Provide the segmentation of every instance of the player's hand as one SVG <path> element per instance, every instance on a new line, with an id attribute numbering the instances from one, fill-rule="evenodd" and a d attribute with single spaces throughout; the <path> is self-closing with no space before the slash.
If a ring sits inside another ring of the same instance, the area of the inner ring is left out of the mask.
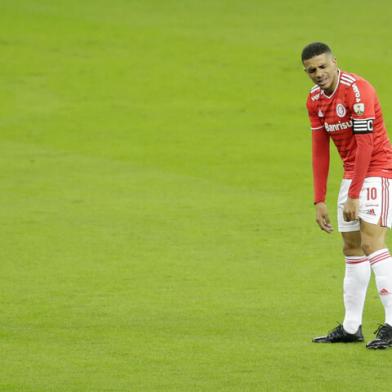
<path id="1" fill-rule="evenodd" d="M 348 198 L 344 205 L 343 210 L 343 216 L 344 220 L 348 222 L 358 220 L 359 206 L 359 199 L 356 199 Z"/>
<path id="2" fill-rule="evenodd" d="M 329 218 L 326 204 L 322 202 L 316 204 L 316 221 L 320 228 L 324 231 L 328 233 L 330 233 L 334 230 L 330 222 Z"/>

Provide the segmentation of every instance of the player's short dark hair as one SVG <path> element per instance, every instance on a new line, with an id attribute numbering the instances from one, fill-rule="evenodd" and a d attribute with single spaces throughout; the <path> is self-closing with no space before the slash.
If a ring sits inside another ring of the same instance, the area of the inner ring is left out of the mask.
<path id="1" fill-rule="evenodd" d="M 302 51 L 302 55 L 301 56 L 302 62 L 311 58 L 325 53 L 329 53 L 332 54 L 332 52 L 328 45 L 324 43 L 320 42 L 313 42 L 304 47 Z"/>

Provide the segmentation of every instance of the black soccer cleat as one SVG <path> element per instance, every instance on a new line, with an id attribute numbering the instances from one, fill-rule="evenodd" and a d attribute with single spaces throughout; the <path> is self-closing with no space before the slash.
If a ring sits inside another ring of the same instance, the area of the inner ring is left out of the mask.
<path id="1" fill-rule="evenodd" d="M 362 332 L 362 328 L 363 327 L 359 326 L 357 331 L 353 334 L 351 334 L 345 331 L 342 324 L 338 324 L 336 328 L 329 332 L 328 335 L 314 338 L 311 340 L 315 343 L 348 343 L 363 342 L 364 338 Z"/>
<path id="2" fill-rule="evenodd" d="M 392 347 L 392 327 L 388 324 L 387 323 L 379 325 L 378 329 L 374 332 L 376 334 L 376 338 L 368 343 L 365 348 L 372 349 L 386 349 L 390 347 Z"/>

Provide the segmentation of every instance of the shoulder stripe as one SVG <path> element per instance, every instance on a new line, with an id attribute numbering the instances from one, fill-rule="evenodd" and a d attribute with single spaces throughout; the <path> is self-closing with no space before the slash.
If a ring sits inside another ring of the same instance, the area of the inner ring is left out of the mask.
<path id="1" fill-rule="evenodd" d="M 341 80 L 342 81 L 344 81 L 350 84 L 350 85 L 354 83 L 355 82 L 346 78 L 342 77 Z"/>
<path id="2" fill-rule="evenodd" d="M 342 79 L 343 77 L 345 78 L 349 81 L 354 82 L 357 80 L 352 76 L 346 73 L 342 73 Z"/>
<path id="3" fill-rule="evenodd" d="M 341 82 L 343 84 L 347 86 L 351 86 L 351 83 L 347 82 L 346 81 L 342 79 Z"/>
<path id="4" fill-rule="evenodd" d="M 311 90 L 309 91 L 314 92 L 320 89 L 321 88 L 317 85 L 314 85 L 311 89 Z"/>
<path id="5" fill-rule="evenodd" d="M 353 83 L 356 82 L 351 79 L 345 78 L 347 77 L 342 76 L 341 79 L 342 80 L 344 80 L 350 83 Z"/>

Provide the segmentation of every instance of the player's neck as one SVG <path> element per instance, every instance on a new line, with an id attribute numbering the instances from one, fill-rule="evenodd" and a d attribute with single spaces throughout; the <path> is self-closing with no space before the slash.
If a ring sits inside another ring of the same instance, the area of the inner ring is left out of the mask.
<path id="1" fill-rule="evenodd" d="M 331 85 L 331 86 L 326 89 L 323 89 L 324 93 L 328 96 L 332 95 L 335 91 L 339 81 L 340 74 L 340 70 L 338 69 L 336 73 L 335 77 Z"/>

